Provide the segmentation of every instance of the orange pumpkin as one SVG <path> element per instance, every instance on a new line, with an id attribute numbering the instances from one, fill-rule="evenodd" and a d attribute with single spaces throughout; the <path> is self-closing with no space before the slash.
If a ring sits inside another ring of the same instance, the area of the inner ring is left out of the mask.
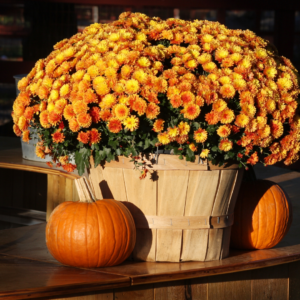
<path id="1" fill-rule="evenodd" d="M 265 180 L 259 180 L 252 182 L 242 182 L 235 209 L 234 218 L 234 222 L 231 233 L 231 247 L 242 249 L 265 249 L 272 248 L 280 242 L 289 230 L 292 220 L 292 209 L 291 204 L 288 198 L 281 188 L 275 183 Z"/>
<path id="2" fill-rule="evenodd" d="M 123 262 L 130 254 L 135 246 L 136 234 L 135 224 L 133 218 L 127 208 L 121 203 L 115 200 L 106 199 L 90 203 L 82 202 L 65 202 L 61 204 L 52 212 L 46 228 L 46 243 L 49 250 L 53 257 L 62 263 L 67 265 L 79 267 L 100 267 L 117 265 Z"/>

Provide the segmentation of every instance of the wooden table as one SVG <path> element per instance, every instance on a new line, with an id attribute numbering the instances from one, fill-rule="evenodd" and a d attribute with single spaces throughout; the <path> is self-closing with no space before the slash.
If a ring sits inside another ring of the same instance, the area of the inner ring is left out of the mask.
<path id="1" fill-rule="evenodd" d="M 294 219 L 291 229 L 283 241 L 271 250 L 241 251 L 232 250 L 229 257 L 221 261 L 205 262 L 163 263 L 137 262 L 127 261 L 116 267 L 86 269 L 63 266 L 50 255 L 45 244 L 45 224 L 41 224 L 25 227 L 0 231 L 0 299 L 64 299 L 72 296 L 74 300 L 84 299 L 88 300 L 147 299 L 208 300 L 268 300 L 300 300 L 300 205 L 299 201 L 300 189 L 300 173 L 274 167 L 265 168 L 259 165 L 255 169 L 259 178 L 267 178 L 279 183 L 286 191 L 290 197 L 294 207 Z M 76 174 L 68 174 L 61 170 L 53 169 L 42 163 L 33 163 L 22 159 L 17 143 L 10 143 L 10 149 L 3 145 L 3 138 L 0 138 L 0 167 L 18 169 L 46 173 L 48 177 L 48 201 L 58 196 L 57 204 L 69 198 L 74 199 L 73 188 L 73 178 L 77 178 Z M 48 205 L 48 210 L 54 209 Z"/>

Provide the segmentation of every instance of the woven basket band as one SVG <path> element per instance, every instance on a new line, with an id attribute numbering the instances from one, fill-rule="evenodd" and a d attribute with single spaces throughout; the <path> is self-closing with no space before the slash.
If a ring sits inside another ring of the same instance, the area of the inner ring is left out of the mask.
<path id="1" fill-rule="evenodd" d="M 198 229 L 221 228 L 225 228 L 233 225 L 234 218 L 234 214 L 219 216 L 147 216 L 139 214 L 133 215 L 136 227 L 136 228 L 145 229 L 149 228 L 150 229 Z"/>

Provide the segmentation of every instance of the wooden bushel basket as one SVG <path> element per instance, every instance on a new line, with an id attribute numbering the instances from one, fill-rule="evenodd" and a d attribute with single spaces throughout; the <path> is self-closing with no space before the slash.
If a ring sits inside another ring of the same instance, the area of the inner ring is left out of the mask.
<path id="1" fill-rule="evenodd" d="M 179 160 L 177 156 L 161 154 L 158 158 L 151 157 L 147 162 L 148 167 L 154 170 L 152 177 L 149 173 L 145 179 L 139 179 L 139 172 L 133 169 L 133 164 L 127 157 L 119 157 L 119 161 L 113 161 L 102 166 L 90 169 L 90 179 L 97 198 L 112 198 L 124 202 L 134 217 L 137 230 L 137 240 L 133 255 L 133 260 L 174 262 L 187 261 L 206 261 L 219 260 L 228 256 L 231 227 L 233 223 L 233 212 L 242 177 L 243 170 L 234 165 L 224 168 L 210 167 L 198 159 L 193 163 Z"/>

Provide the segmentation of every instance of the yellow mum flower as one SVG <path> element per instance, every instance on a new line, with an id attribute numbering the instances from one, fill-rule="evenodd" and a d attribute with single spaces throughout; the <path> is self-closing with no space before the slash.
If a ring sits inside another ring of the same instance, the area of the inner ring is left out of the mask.
<path id="1" fill-rule="evenodd" d="M 287 90 L 291 89 L 291 88 L 293 85 L 292 81 L 287 78 L 279 78 L 277 81 L 277 85 L 280 90 Z"/>
<path id="2" fill-rule="evenodd" d="M 198 143 L 202 143 L 206 141 L 207 139 L 208 134 L 206 130 L 201 128 L 197 129 L 199 130 L 194 131 L 194 140 Z"/>
<path id="3" fill-rule="evenodd" d="M 190 125 L 186 122 L 181 121 L 179 125 L 178 126 L 178 130 L 179 128 L 180 135 L 187 135 L 189 133 L 190 129 Z"/>
<path id="4" fill-rule="evenodd" d="M 230 127 L 226 125 L 224 125 L 220 126 L 217 130 L 217 134 L 221 137 L 224 138 L 229 136 L 231 132 L 231 131 Z"/>
<path id="5" fill-rule="evenodd" d="M 157 137 L 158 137 L 159 142 L 164 145 L 169 144 L 171 141 L 170 137 L 167 132 L 163 132 L 165 133 L 159 133 Z"/>
<path id="6" fill-rule="evenodd" d="M 69 84 L 66 84 L 62 86 L 60 90 L 60 96 L 62 97 L 66 97 L 68 96 L 70 92 L 70 88 Z"/>
<path id="7" fill-rule="evenodd" d="M 192 149 L 190 150 L 194 152 L 198 150 L 198 148 L 194 145 L 196 144 L 192 143 L 189 145 L 189 148 Z"/>
<path id="8" fill-rule="evenodd" d="M 108 109 L 110 108 L 115 104 L 116 100 L 115 96 L 112 94 L 108 94 L 104 96 L 101 101 L 99 105 L 102 109 Z"/>
<path id="9" fill-rule="evenodd" d="M 228 76 L 223 76 L 219 78 L 219 82 L 223 85 L 232 83 L 231 82 L 231 78 Z"/>
<path id="10" fill-rule="evenodd" d="M 209 149 L 203 149 L 200 154 L 200 157 L 204 159 L 207 158 L 210 151 Z"/>
<path id="11" fill-rule="evenodd" d="M 137 64 L 141 67 L 146 68 L 150 67 L 151 63 L 149 59 L 146 57 L 142 57 L 138 59 Z"/>
<path id="12" fill-rule="evenodd" d="M 213 103 L 213 109 L 218 112 L 220 112 L 227 108 L 227 104 L 224 100 L 220 99 L 217 100 L 217 101 Z"/>
<path id="13" fill-rule="evenodd" d="M 127 129 L 131 131 L 133 131 L 137 129 L 138 129 L 139 124 L 139 120 L 138 118 L 134 116 L 129 116 L 131 117 L 127 117 L 123 122 L 123 123 L 125 127 L 125 129 Z"/>
<path id="14" fill-rule="evenodd" d="M 133 94 L 138 92 L 140 88 L 138 81 L 134 79 L 131 79 L 127 81 L 125 85 L 125 89 L 127 94 Z"/>
<path id="15" fill-rule="evenodd" d="M 247 126 L 250 120 L 248 116 L 242 113 L 240 115 L 236 116 L 235 124 L 238 126 L 243 128 L 246 127 L 246 124 Z"/>
<path id="16" fill-rule="evenodd" d="M 128 117 L 129 112 L 129 108 L 124 104 L 118 104 L 113 107 L 113 111 L 117 119 L 121 120 L 122 121 Z"/>
<path id="17" fill-rule="evenodd" d="M 277 72 L 276 68 L 272 67 L 267 67 L 264 69 L 264 73 L 267 78 L 272 79 L 276 76 Z"/>

